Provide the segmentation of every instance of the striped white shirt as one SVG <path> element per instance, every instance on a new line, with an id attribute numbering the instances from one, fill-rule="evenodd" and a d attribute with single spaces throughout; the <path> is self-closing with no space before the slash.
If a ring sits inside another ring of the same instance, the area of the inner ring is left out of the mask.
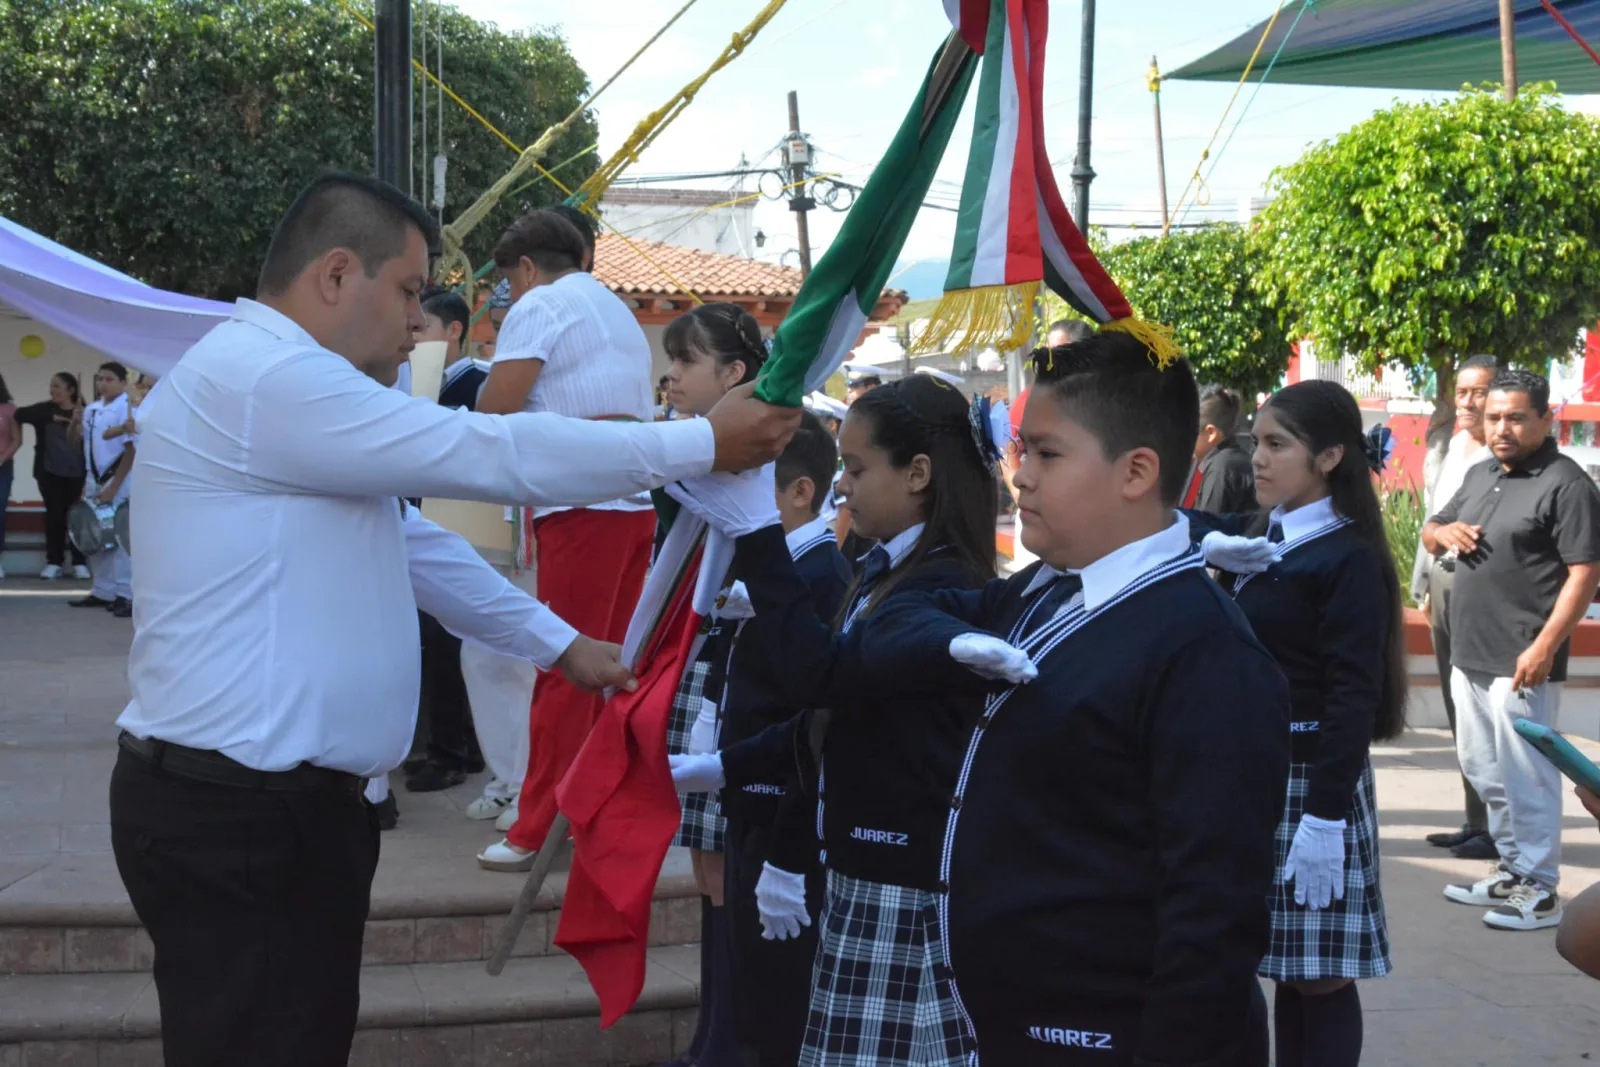
<path id="1" fill-rule="evenodd" d="M 546 363 L 523 409 L 530 412 L 548 412 L 585 419 L 623 418 L 652 422 L 654 411 L 650 374 L 652 357 L 648 340 L 628 306 L 589 273 L 578 271 L 527 292 L 510 308 L 496 341 L 494 362 L 535 359 Z M 647 496 L 595 505 L 598 509 L 643 510 L 651 507 Z M 538 513 L 542 515 L 562 509 L 546 507 Z"/>

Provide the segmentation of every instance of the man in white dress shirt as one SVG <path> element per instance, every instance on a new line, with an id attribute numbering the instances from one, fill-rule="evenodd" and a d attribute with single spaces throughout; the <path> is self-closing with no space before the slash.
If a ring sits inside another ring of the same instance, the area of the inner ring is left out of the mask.
<path id="1" fill-rule="evenodd" d="M 98 398 L 82 412 L 81 430 L 89 479 L 85 482 L 85 499 L 97 505 L 116 505 L 128 500 L 130 486 L 128 479 L 133 460 L 132 443 L 125 429 L 129 414 L 130 399 L 126 393 L 127 370 L 121 363 L 113 361 L 101 365 L 94 376 Z M 120 546 L 87 555 L 93 580 L 88 596 L 68 602 L 73 607 L 100 607 L 120 617 L 131 617 L 131 560 Z"/>
<path id="2" fill-rule="evenodd" d="M 113 853 L 135 909 L 151 937 L 168 1065 L 345 1065 L 357 1016 L 362 937 L 379 845 L 373 813 L 361 797 L 361 778 L 388 773 L 408 751 L 418 702 L 418 607 L 461 635 L 564 672 L 582 685 L 632 684 L 613 647 L 586 639 L 495 574 L 464 541 L 415 515 L 401 497 L 435 497 L 552 505 L 610 498 L 709 470 L 746 468 L 776 457 L 798 417 L 740 394 L 705 421 L 621 426 L 533 414 L 497 418 L 444 408 L 388 389 L 411 346 L 436 225 L 419 205 L 375 179 L 333 174 L 314 181 L 281 220 L 262 270 L 257 301 L 246 301 L 179 360 L 141 424 L 132 537 L 140 548 L 128 703 L 110 793 Z"/>

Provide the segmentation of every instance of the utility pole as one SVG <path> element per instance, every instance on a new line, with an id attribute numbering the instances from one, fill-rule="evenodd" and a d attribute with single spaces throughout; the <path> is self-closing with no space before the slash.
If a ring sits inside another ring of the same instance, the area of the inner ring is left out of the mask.
<path id="1" fill-rule="evenodd" d="M 375 14 L 375 135 L 374 174 L 408 195 L 412 194 L 412 30 L 410 0 L 377 0 Z"/>
<path id="2" fill-rule="evenodd" d="M 1158 174 L 1158 187 L 1160 207 L 1162 218 L 1162 235 L 1167 236 L 1170 231 L 1170 222 L 1166 179 L 1164 163 L 1164 144 L 1160 98 L 1160 86 L 1161 78 L 1156 58 L 1152 56 L 1151 64 L 1147 73 L 1147 85 L 1152 94 L 1154 107 L 1155 149 Z"/>
<path id="3" fill-rule="evenodd" d="M 1505 99 L 1509 101 L 1515 98 L 1517 89 L 1515 10 L 1515 0 L 1499 0 L 1499 16 L 1501 40 L 1502 67 Z"/>
<path id="4" fill-rule="evenodd" d="M 788 96 L 789 132 L 785 141 L 784 155 L 790 171 L 790 180 L 794 186 L 790 203 L 791 209 L 796 215 L 797 229 L 802 278 L 808 277 L 812 267 L 811 249 L 807 214 L 816 204 L 807 194 L 806 178 L 811 159 L 811 151 L 809 143 L 800 129 L 796 91 L 789 91 Z"/>
<path id="5" fill-rule="evenodd" d="M 1089 187 L 1096 175 L 1090 164 L 1095 20 L 1095 0 L 1083 0 L 1079 101 L 1079 123 L 1077 153 L 1071 175 L 1075 190 L 1074 222 L 1087 237 L 1089 221 Z"/>

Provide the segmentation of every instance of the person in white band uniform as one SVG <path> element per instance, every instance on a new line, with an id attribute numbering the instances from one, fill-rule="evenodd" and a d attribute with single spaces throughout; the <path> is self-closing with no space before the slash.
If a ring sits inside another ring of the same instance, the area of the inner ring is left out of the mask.
<path id="1" fill-rule="evenodd" d="M 419 687 L 418 607 L 468 638 L 524 656 L 592 687 L 633 684 L 614 647 L 584 638 L 493 573 L 462 540 L 410 512 L 401 497 L 457 498 L 527 505 L 584 504 L 618 497 L 713 469 L 748 469 L 778 456 L 799 414 L 759 403 L 746 388 L 703 420 L 656 424 L 596 423 L 537 413 L 497 417 L 452 410 L 387 389 L 410 351 L 437 226 L 418 204 L 373 178 L 334 174 L 313 181 L 281 220 L 265 259 L 258 292 L 182 357 L 141 419 L 132 538 L 140 545 L 128 703 L 109 793 L 114 854 L 135 910 L 152 938 L 167 1065 L 345 1065 L 356 1025 L 362 940 L 379 843 L 374 816 L 361 797 L 361 777 L 385 774 L 404 758 L 413 733 Z"/>

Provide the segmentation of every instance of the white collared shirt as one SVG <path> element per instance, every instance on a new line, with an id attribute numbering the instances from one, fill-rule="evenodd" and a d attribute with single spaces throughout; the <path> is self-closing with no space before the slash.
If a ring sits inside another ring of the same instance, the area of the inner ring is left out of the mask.
<path id="1" fill-rule="evenodd" d="M 91 481 L 105 482 L 111 467 L 130 442 L 126 434 L 108 440 L 104 436 L 105 430 L 123 425 L 127 421 L 129 413 L 129 400 L 127 394 L 123 393 L 109 402 L 98 399 L 86 406 L 82 418 L 85 459 Z M 96 479 L 95 471 L 101 476 Z"/>
<path id="2" fill-rule="evenodd" d="M 1469 458 L 1468 449 L 1477 442 L 1468 431 L 1460 431 L 1452 437 L 1434 483 L 1426 495 L 1426 507 L 1428 516 L 1437 513 L 1459 492 L 1470 467 L 1490 454 L 1486 447 L 1479 445 Z"/>
<path id="3" fill-rule="evenodd" d="M 305 762 L 367 776 L 386 772 L 404 757 L 413 732 L 419 688 L 418 605 L 449 619 L 452 596 L 493 614 L 465 634 L 546 664 L 571 633 L 461 576 L 452 535 L 402 518 L 399 496 L 527 504 L 584 504 L 707 472 L 714 461 L 715 437 L 707 423 L 602 424 L 537 413 L 498 417 L 453 410 L 382 387 L 315 342 L 299 325 L 267 306 L 241 299 L 233 315 L 189 350 L 163 382 L 160 403 L 147 405 L 138 462 L 130 477 L 141 505 L 130 515 L 141 556 L 134 576 L 136 615 L 129 670 L 132 699 L 118 723 L 136 735 L 220 752 L 259 770 L 281 770 Z"/>
<path id="4" fill-rule="evenodd" d="M 907 529 L 881 546 L 886 550 L 890 558 L 891 566 L 897 566 L 915 547 L 926 525 L 919 523 Z"/>
<path id="5" fill-rule="evenodd" d="M 833 537 L 832 532 L 828 529 L 827 520 L 820 516 L 785 534 L 786 543 L 792 557 L 797 559 L 803 552 L 823 537 Z"/>
<path id="6" fill-rule="evenodd" d="M 1081 603 L 1086 610 L 1093 611 L 1113 598 L 1124 589 L 1152 571 L 1187 552 L 1191 546 L 1189 520 L 1180 513 L 1174 513 L 1174 522 L 1162 531 L 1125 545 L 1111 552 L 1078 571 L 1063 571 L 1044 565 L 1036 572 L 1024 594 L 1031 593 L 1058 577 L 1075 572 L 1083 581 L 1083 591 L 1067 601 L 1059 610 L 1066 610 Z"/>
<path id="7" fill-rule="evenodd" d="M 1282 526 L 1285 542 L 1292 541 L 1339 521 L 1340 517 L 1335 511 L 1330 497 L 1325 497 L 1286 513 L 1281 507 L 1271 510 L 1269 520 Z"/>

